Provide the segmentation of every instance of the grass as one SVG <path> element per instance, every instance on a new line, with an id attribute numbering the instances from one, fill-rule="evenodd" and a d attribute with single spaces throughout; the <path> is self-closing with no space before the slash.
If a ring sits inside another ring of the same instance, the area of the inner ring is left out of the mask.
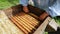
<path id="1" fill-rule="evenodd" d="M 59 26 L 60 24 L 60 17 L 56 17 L 54 18 L 55 20 L 58 24 Z"/>
<path id="2" fill-rule="evenodd" d="M 17 0 L 0 0 L 0 10 L 8 8 L 17 4 L 18 3 L 20 2 Z"/>
<path id="3" fill-rule="evenodd" d="M 19 4 L 19 0 L 0 0 L 0 10 L 6 9 L 12 6 L 14 6 L 18 4 Z M 60 25 L 60 18 L 54 17 L 56 18 L 54 18 L 59 25 Z M 47 31 L 46 34 L 48 34 Z"/>

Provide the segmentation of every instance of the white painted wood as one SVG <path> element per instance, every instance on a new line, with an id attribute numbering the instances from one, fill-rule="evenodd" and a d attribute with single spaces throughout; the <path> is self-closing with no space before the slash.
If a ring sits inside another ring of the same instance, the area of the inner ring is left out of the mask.
<path id="1" fill-rule="evenodd" d="M 51 26 L 56 32 L 57 30 L 58 24 L 56 23 L 54 19 L 52 19 L 49 24 L 50 28 Z"/>

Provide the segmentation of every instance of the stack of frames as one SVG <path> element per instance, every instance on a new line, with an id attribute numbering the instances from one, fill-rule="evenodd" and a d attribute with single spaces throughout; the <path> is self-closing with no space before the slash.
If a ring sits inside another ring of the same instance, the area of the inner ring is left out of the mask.
<path id="1" fill-rule="evenodd" d="M 37 28 L 39 24 L 39 21 L 34 18 L 31 16 L 22 12 L 13 16 L 10 16 L 11 21 L 19 27 L 19 29 L 20 29 L 26 34 L 32 34 Z"/>

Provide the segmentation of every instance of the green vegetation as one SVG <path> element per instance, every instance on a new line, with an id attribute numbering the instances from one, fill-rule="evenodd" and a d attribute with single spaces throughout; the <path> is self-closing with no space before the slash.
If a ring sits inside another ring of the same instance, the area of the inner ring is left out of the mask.
<path id="1" fill-rule="evenodd" d="M 48 32 L 45 32 L 45 34 L 48 34 Z"/>
<path id="2" fill-rule="evenodd" d="M 60 17 L 56 17 L 54 18 L 56 22 L 60 25 Z"/>
<path id="3" fill-rule="evenodd" d="M 15 5 L 20 2 L 18 1 L 20 0 L 0 0 L 0 10 L 3 9 L 5 9 Z"/>

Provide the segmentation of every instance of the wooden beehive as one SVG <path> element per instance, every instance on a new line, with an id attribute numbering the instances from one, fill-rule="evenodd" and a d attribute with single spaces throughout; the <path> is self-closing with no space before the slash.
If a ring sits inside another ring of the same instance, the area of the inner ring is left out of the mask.
<path id="1" fill-rule="evenodd" d="M 15 24 L 16 27 L 18 27 L 18 29 L 20 29 L 21 32 L 21 34 L 37 34 L 37 32 L 38 32 L 38 34 L 39 34 L 39 32 L 42 34 L 43 31 L 44 31 L 49 21 L 50 22 L 51 18 L 47 16 L 49 16 L 44 10 L 37 8 L 30 5 L 28 5 L 28 7 L 30 12 L 29 13 L 25 13 L 22 9 L 23 6 L 19 5 L 18 6 L 15 6 L 4 10 L 5 13 L 8 17 L 10 19 L 10 21 L 12 21 L 13 24 Z M 40 31 L 38 32 L 38 30 Z M 47 17 L 48 17 L 48 18 Z M 47 19 L 46 18 L 47 18 Z M 45 20 L 46 19 L 46 20 Z M 44 23 L 43 23 L 44 22 Z M 37 30 L 37 31 L 36 31 Z M 42 32 L 41 31 L 42 31 Z"/>
<path id="2" fill-rule="evenodd" d="M 40 10 L 40 9 L 29 5 L 28 8 L 29 6 L 29 10 L 32 11 L 27 14 L 22 10 L 22 6 L 21 5 L 17 5 L 19 6 L 16 6 L 9 8 L 3 11 L 5 12 L 5 13 L 12 22 L 25 34 L 30 34 L 34 33 L 34 30 L 35 32 L 38 27 L 39 25 L 40 27 L 41 22 L 39 20 L 38 15 L 39 17 L 41 13 L 42 15 L 42 13 L 46 11 Z M 36 10 L 37 12 L 38 13 L 35 12 Z M 41 11 L 43 12 L 38 12 Z M 34 8 L 34 9 L 33 10 L 33 8 Z M 36 15 L 37 15 L 37 16 L 36 17 Z M 44 17 L 44 19 L 45 19 L 45 18 Z M 39 13 L 40 13 L 40 14 L 39 14 Z"/>

